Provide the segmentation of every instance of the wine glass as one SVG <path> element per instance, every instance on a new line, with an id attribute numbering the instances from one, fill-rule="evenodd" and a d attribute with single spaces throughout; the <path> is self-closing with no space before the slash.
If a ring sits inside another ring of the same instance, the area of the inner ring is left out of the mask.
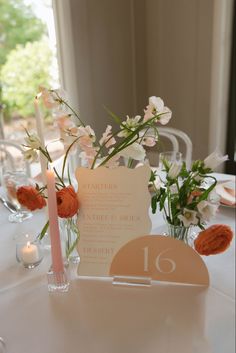
<path id="1" fill-rule="evenodd" d="M 6 351 L 6 346 L 5 342 L 1 336 L 0 339 L 0 353 L 5 353 Z"/>
<path id="2" fill-rule="evenodd" d="M 159 155 L 159 169 L 162 170 L 163 170 L 164 166 L 163 164 L 163 160 L 164 160 L 170 164 L 175 163 L 173 162 L 180 164 L 182 163 L 182 153 L 177 151 L 168 151 L 166 152 L 161 152 Z"/>
<path id="3" fill-rule="evenodd" d="M 11 222 L 20 223 L 29 218 L 32 217 L 32 213 L 22 207 L 19 202 L 17 198 L 17 189 L 22 186 L 25 186 L 30 185 L 30 181 L 26 174 L 22 171 L 11 171 L 13 172 L 8 172 L 4 174 L 3 179 L 9 201 L 10 201 L 16 206 L 17 210 L 18 211 L 9 215 L 9 221 Z"/>

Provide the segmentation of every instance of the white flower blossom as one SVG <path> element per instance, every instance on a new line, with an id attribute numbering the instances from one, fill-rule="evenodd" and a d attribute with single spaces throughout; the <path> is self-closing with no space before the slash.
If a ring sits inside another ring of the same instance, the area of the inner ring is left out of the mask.
<path id="1" fill-rule="evenodd" d="M 65 93 L 62 89 L 49 90 L 43 87 L 40 87 L 40 92 L 37 97 L 39 98 L 42 97 L 43 102 L 46 108 L 51 109 L 57 108 L 61 106 L 62 102 L 61 99 L 65 100 L 64 99 L 66 98 L 64 98 L 66 94 Z"/>
<path id="2" fill-rule="evenodd" d="M 177 194 L 178 192 L 178 190 L 176 184 L 172 184 L 170 187 L 170 190 L 171 194 Z"/>
<path id="3" fill-rule="evenodd" d="M 38 156 L 37 152 L 33 149 L 28 149 L 24 151 L 23 154 L 24 157 L 26 161 L 33 163 L 31 162 L 36 162 L 38 160 Z"/>
<path id="4" fill-rule="evenodd" d="M 182 166 L 182 165 L 176 162 L 173 162 L 171 166 L 168 173 L 168 177 L 171 179 L 173 179 L 177 178 L 177 177 L 179 174 L 181 170 Z"/>
<path id="5" fill-rule="evenodd" d="M 88 125 L 84 127 L 82 126 L 78 127 L 78 136 L 80 137 L 87 136 L 91 138 L 92 142 L 95 142 L 96 140 L 96 138 L 94 130 Z"/>
<path id="6" fill-rule="evenodd" d="M 208 221 L 213 217 L 214 217 L 218 208 L 218 205 L 214 204 L 211 203 L 211 202 L 204 200 L 203 200 L 198 203 L 197 208 L 201 216 L 201 217 L 204 221 Z"/>
<path id="7" fill-rule="evenodd" d="M 29 136 L 25 137 L 25 141 L 27 146 L 28 147 L 32 149 L 38 149 L 43 146 L 42 145 L 42 144 L 39 138 L 36 134 L 32 133 L 34 134 L 28 135 Z"/>
<path id="8" fill-rule="evenodd" d="M 112 137 L 112 126 L 110 125 L 108 125 L 99 142 L 100 144 L 101 145 L 106 144 L 104 145 L 108 148 L 116 143 L 116 141 L 114 137 Z"/>
<path id="9" fill-rule="evenodd" d="M 155 181 L 154 182 L 155 188 L 156 190 L 155 191 L 161 190 L 160 189 L 163 185 L 163 183 L 158 175 L 157 174 Z"/>
<path id="10" fill-rule="evenodd" d="M 141 138 L 137 141 L 140 143 L 145 146 L 151 147 L 155 146 L 155 145 L 158 140 L 158 133 L 153 129 L 146 129 L 146 131 L 142 131 L 139 133 L 140 137 Z"/>
<path id="11" fill-rule="evenodd" d="M 178 217 L 183 223 L 185 227 L 189 227 L 191 225 L 197 225 L 198 223 L 197 212 L 192 210 L 186 209 L 187 208 L 183 209 L 183 215 L 179 215 Z"/>
<path id="12" fill-rule="evenodd" d="M 130 118 L 128 115 L 126 121 L 122 123 L 123 124 L 119 127 L 122 129 L 119 133 L 118 136 L 121 137 L 126 137 L 128 136 L 134 131 L 138 128 L 140 120 L 141 120 L 141 116 L 138 115 L 133 118 Z"/>
<path id="13" fill-rule="evenodd" d="M 162 125 L 166 125 L 169 121 L 171 118 L 172 114 L 171 110 L 168 107 L 164 107 L 164 108 L 159 118 L 159 120 Z"/>
<path id="14" fill-rule="evenodd" d="M 215 169 L 221 164 L 227 160 L 228 160 L 228 155 L 223 155 L 215 151 L 216 152 L 211 153 L 208 157 L 207 156 L 204 160 L 205 167 L 207 167 L 213 170 Z"/>
<path id="15" fill-rule="evenodd" d="M 167 107 L 164 106 L 164 104 L 163 100 L 159 97 L 157 97 L 153 96 L 149 98 L 149 104 L 144 111 L 145 113 L 144 117 L 144 121 L 150 120 L 151 119 L 157 115 L 159 115 L 159 119 L 158 119 L 162 125 L 164 125 L 168 123 L 171 118 L 172 114 L 171 110 Z"/>
<path id="16" fill-rule="evenodd" d="M 131 158 L 135 160 L 142 161 L 144 160 L 146 155 L 146 151 L 144 149 L 139 143 L 133 143 L 121 151 L 120 154 L 122 156 L 125 158 Z"/>

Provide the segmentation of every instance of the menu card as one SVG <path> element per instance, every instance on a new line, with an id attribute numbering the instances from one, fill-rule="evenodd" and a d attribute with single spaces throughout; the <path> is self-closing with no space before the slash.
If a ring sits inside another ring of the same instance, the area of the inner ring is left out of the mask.
<path id="1" fill-rule="evenodd" d="M 80 205 L 78 221 L 78 226 L 80 234 L 80 239 L 77 247 L 80 257 L 80 263 L 78 269 L 78 274 L 88 276 L 109 276 L 110 267 L 113 258 L 119 249 L 128 242 L 144 234 L 149 234 L 151 230 L 151 221 L 148 214 L 150 203 L 150 194 L 148 190 L 148 183 L 151 171 L 148 166 L 142 166 L 134 169 L 130 169 L 125 167 L 120 167 L 112 169 L 101 167 L 93 170 L 85 168 L 79 168 L 75 171 L 78 184 L 78 197 Z"/>

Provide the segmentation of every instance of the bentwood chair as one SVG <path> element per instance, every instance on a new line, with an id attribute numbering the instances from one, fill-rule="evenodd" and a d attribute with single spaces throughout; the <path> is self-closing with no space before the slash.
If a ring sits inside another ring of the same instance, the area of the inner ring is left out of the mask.
<path id="1" fill-rule="evenodd" d="M 168 127 L 158 127 L 159 137 L 159 143 L 158 147 L 162 149 L 167 151 L 171 150 L 175 152 L 181 152 L 183 155 L 183 160 L 185 160 L 187 168 L 191 167 L 192 157 L 192 142 L 188 135 L 184 132 L 180 130 L 174 128 Z M 165 143 L 164 145 L 164 140 L 168 140 L 168 145 L 172 146 L 166 149 Z M 155 132 L 154 131 L 150 131 L 150 135 L 155 134 Z M 155 154 L 156 156 L 156 151 Z"/>
<path id="2" fill-rule="evenodd" d="M 184 132 L 180 130 L 174 128 L 168 127 L 161 127 L 158 129 L 160 136 L 164 137 L 169 139 L 172 144 L 173 151 L 178 152 L 183 152 L 181 151 L 180 150 L 180 143 L 184 150 L 183 156 L 185 156 L 183 159 L 185 160 L 187 168 L 191 168 L 192 158 L 192 142 L 188 135 Z"/>

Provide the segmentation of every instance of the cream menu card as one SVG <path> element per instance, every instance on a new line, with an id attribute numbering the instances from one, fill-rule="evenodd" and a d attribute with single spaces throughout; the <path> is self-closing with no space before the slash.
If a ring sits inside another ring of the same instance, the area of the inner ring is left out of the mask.
<path id="1" fill-rule="evenodd" d="M 144 234 L 149 234 L 151 230 L 151 221 L 148 214 L 150 203 L 150 195 L 148 189 L 148 183 L 150 176 L 150 169 L 147 165 L 135 169 L 131 169 L 124 167 L 120 167 L 113 169 L 102 167 L 93 170 L 85 168 L 79 168 L 75 171 L 78 184 L 78 197 L 80 205 L 78 221 L 78 226 L 80 233 L 80 238 L 77 249 L 80 255 L 80 264 L 78 268 L 78 274 L 88 276 L 109 276 L 110 267 L 113 257 L 122 246 L 131 240 L 136 238 Z"/>

